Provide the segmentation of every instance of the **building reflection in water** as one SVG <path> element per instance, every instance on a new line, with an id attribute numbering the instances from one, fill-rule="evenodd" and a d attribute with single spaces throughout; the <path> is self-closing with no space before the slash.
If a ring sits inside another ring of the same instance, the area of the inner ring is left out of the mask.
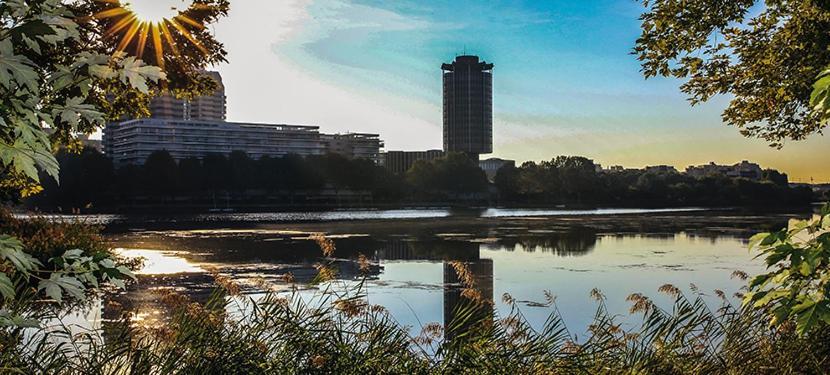
<path id="1" fill-rule="evenodd" d="M 451 340 L 459 333 L 466 331 L 480 324 L 492 323 L 493 317 L 493 295 L 494 291 L 493 274 L 493 261 L 489 259 L 477 259 L 479 260 L 458 262 L 470 273 L 474 282 L 472 287 L 481 299 L 477 301 L 463 293 L 464 289 L 468 287 L 460 280 L 458 271 L 451 261 L 443 261 L 443 280 L 444 284 L 443 299 L 443 314 L 446 339 Z"/>
<path id="2" fill-rule="evenodd" d="M 494 301 L 494 265 L 492 259 L 482 259 L 481 251 L 520 251 L 550 253 L 555 256 L 582 256 L 592 252 L 597 243 L 597 235 L 594 230 L 571 230 L 562 232 L 511 232 L 489 233 L 495 240 L 491 242 L 474 240 L 477 236 L 449 239 L 423 233 L 406 236 L 344 236 L 336 239 L 338 276 L 344 279 L 353 279 L 359 276 L 358 266 L 355 260 L 360 253 L 368 255 L 379 263 L 370 269 L 369 278 L 377 278 L 383 271 L 382 261 L 418 261 L 441 262 L 443 269 L 443 318 L 445 326 L 454 320 L 460 306 L 470 306 L 471 300 L 462 294 L 466 286 L 462 284 L 453 263 L 462 264 L 470 273 L 475 289 L 483 300 Z M 172 251 L 190 265 L 208 264 L 239 281 L 261 277 L 277 281 L 284 272 L 291 272 L 299 283 L 310 281 L 316 273 L 313 264 L 321 254 L 318 246 L 302 235 L 204 233 L 200 232 L 173 236 L 163 234 L 121 238 L 118 245 L 128 249 L 147 248 Z M 167 274 L 158 270 L 148 270 L 149 275 L 141 275 L 141 285 L 113 299 L 125 310 L 133 312 L 135 318 L 148 325 L 163 324 L 170 312 L 159 300 L 157 291 L 168 289 L 181 293 L 197 301 L 204 302 L 213 289 L 212 278 L 207 272 L 194 272 L 189 268 L 181 267 L 184 272 Z M 491 305 L 481 305 L 472 320 L 492 321 L 493 310 Z M 105 309 L 104 320 L 117 319 L 118 312 Z M 155 263 L 172 266 L 166 258 L 159 258 Z"/>

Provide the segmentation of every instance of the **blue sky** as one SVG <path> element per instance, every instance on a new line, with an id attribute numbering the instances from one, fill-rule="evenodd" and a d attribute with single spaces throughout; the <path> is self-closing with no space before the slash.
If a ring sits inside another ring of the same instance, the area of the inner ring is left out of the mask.
<path id="1" fill-rule="evenodd" d="M 320 125 L 324 132 L 380 132 L 390 150 L 441 148 L 441 87 L 440 64 L 465 51 L 495 64 L 494 77 L 495 156 L 524 160 L 540 160 L 563 154 L 588 156 L 605 165 L 620 164 L 633 167 L 655 164 L 671 164 L 681 168 L 710 161 L 734 163 L 747 158 L 788 172 L 796 179 L 830 180 L 830 142 L 825 136 L 787 145 L 783 151 L 769 149 L 763 142 L 742 138 L 735 129 L 721 124 L 720 113 L 728 101 L 725 97 L 692 109 L 678 89 L 679 81 L 668 79 L 643 79 L 631 50 L 639 32 L 640 3 L 630 0 L 574 1 L 549 1 L 279 0 L 245 0 L 232 2 L 231 15 L 214 26 L 217 36 L 227 45 L 229 63 L 219 67 L 228 90 L 229 120 Z"/>

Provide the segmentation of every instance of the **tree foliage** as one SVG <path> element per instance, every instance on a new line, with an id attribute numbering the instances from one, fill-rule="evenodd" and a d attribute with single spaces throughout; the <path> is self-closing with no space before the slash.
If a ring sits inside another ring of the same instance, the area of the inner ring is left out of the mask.
<path id="1" fill-rule="evenodd" d="M 435 194 L 442 195 L 448 194 L 452 195 L 481 193 L 485 191 L 488 184 L 486 175 L 473 160 L 463 153 L 449 153 L 445 157 L 430 161 L 422 160 L 417 161 L 406 173 L 406 181 L 418 192 L 429 195 Z"/>
<path id="2" fill-rule="evenodd" d="M 757 234 L 750 241 L 750 249 L 757 249 L 765 259 L 769 272 L 755 276 L 749 283 L 750 292 L 745 295 L 745 304 L 750 304 L 756 308 L 764 308 L 769 311 L 771 324 L 778 325 L 791 319 L 796 321 L 799 334 L 805 334 L 821 324 L 830 325 L 830 205 L 823 207 L 822 214 L 808 220 L 792 221 L 789 227 L 778 232 Z"/>
<path id="3" fill-rule="evenodd" d="M 819 132 L 826 127 L 830 102 L 826 100 L 827 86 L 830 82 L 824 69 L 830 62 L 830 6 L 826 1 L 806 0 L 789 1 L 773 0 L 762 1 L 754 0 L 643 0 L 646 11 L 642 16 L 642 32 L 633 51 L 642 63 L 642 71 L 646 77 L 667 76 L 685 79 L 681 89 L 693 104 L 707 101 L 715 96 L 725 94 L 732 98 L 722 115 L 725 122 L 740 129 L 742 135 L 761 138 L 780 148 L 787 139 L 800 140 Z M 821 72 L 820 81 L 813 86 Z"/>
<path id="4" fill-rule="evenodd" d="M 143 51 L 138 45 L 120 49 L 116 44 L 121 35 L 111 33 L 112 20 L 96 17 L 103 7 L 122 6 L 118 1 L 9 0 L 0 3 L 0 114 L 0 184 L 4 187 L 17 187 L 25 193 L 37 192 L 40 170 L 58 179 L 58 164 L 52 153 L 54 144 L 73 144 L 76 133 L 88 134 L 103 126 L 107 119 L 116 119 L 125 115 L 144 116 L 151 95 L 168 88 L 181 95 L 206 93 L 215 88 L 199 72 L 209 64 L 224 60 L 224 50 L 203 27 L 186 26 L 190 39 L 176 33 L 166 33 L 172 37 L 185 39 L 199 48 L 182 45 L 175 54 L 165 57 L 165 70 L 145 63 L 140 57 Z M 227 12 L 227 0 L 199 1 L 199 10 L 188 10 L 196 23 L 213 21 Z M 52 129 L 51 140 L 44 128 Z"/>
<path id="5" fill-rule="evenodd" d="M 675 172 L 663 173 L 638 169 L 597 171 L 594 162 L 584 157 L 559 156 L 548 161 L 523 163 L 519 168 L 507 167 L 498 170 L 495 181 L 504 202 L 528 204 L 584 204 L 614 206 L 664 207 L 673 206 L 733 206 L 806 205 L 812 203 L 813 195 L 809 188 L 790 188 L 785 174 L 772 170 L 765 170 L 760 181 L 716 175 L 699 178 Z"/>

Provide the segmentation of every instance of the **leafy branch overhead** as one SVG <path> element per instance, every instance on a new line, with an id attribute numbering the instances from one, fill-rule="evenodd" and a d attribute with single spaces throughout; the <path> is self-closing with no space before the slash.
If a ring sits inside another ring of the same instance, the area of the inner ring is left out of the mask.
<path id="1" fill-rule="evenodd" d="M 830 119 L 826 97 L 828 81 L 824 72 L 830 61 L 830 5 L 827 1 L 804 0 L 789 1 L 725 0 L 643 0 L 646 11 L 641 17 L 642 31 L 634 49 L 646 77 L 663 76 L 684 79 L 681 90 L 688 95 L 691 104 L 698 104 L 719 95 L 726 95 L 731 101 L 722 114 L 723 121 L 738 128 L 744 136 L 764 139 L 773 146 L 781 147 L 786 140 L 801 140 L 824 129 Z"/>
<path id="2" fill-rule="evenodd" d="M 166 69 L 145 63 L 140 57 L 143 51 L 136 48 L 117 48 L 118 35 L 107 34 L 111 21 L 94 17 L 105 7 L 122 6 L 118 2 L 46 0 L 9 0 L 0 3 L 0 177 L 5 186 L 17 180 L 17 185 L 26 185 L 27 181 L 40 183 L 39 171 L 58 179 L 58 164 L 53 155 L 53 145 L 70 144 L 77 134 L 89 134 L 103 126 L 107 120 L 130 116 L 145 116 L 150 97 L 161 90 L 170 89 L 181 95 L 199 94 L 211 89 L 205 86 L 201 72 L 207 65 L 225 60 L 222 45 L 214 40 L 202 26 L 189 35 L 199 48 L 178 48 L 176 56 L 165 56 Z M 199 20 L 212 20 L 227 13 L 227 0 L 201 1 Z"/>

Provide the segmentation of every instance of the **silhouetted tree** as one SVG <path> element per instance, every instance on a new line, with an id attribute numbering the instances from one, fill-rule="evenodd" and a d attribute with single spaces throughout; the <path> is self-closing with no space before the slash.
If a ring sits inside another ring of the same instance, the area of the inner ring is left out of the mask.
<path id="1" fill-rule="evenodd" d="M 210 153 L 205 156 L 202 161 L 202 165 L 204 169 L 204 179 L 205 187 L 215 192 L 221 190 L 225 190 L 229 188 L 232 175 L 228 160 L 224 155 L 217 153 Z"/>
<path id="2" fill-rule="evenodd" d="M 149 155 L 143 167 L 143 173 L 144 187 L 149 194 L 159 196 L 170 196 L 174 195 L 178 189 L 178 166 L 168 151 L 164 150 L 155 151 Z"/>
<path id="3" fill-rule="evenodd" d="M 497 170 L 494 180 L 494 183 L 498 190 L 502 199 L 510 201 L 515 201 L 519 195 L 520 187 L 520 174 L 519 169 L 512 164 L 506 164 Z"/>
<path id="4" fill-rule="evenodd" d="M 198 192 L 205 189 L 205 184 L 206 174 L 201 161 L 197 158 L 187 158 L 180 161 L 178 166 L 178 170 L 180 181 L 180 187 L 182 191 L 189 192 Z"/>

